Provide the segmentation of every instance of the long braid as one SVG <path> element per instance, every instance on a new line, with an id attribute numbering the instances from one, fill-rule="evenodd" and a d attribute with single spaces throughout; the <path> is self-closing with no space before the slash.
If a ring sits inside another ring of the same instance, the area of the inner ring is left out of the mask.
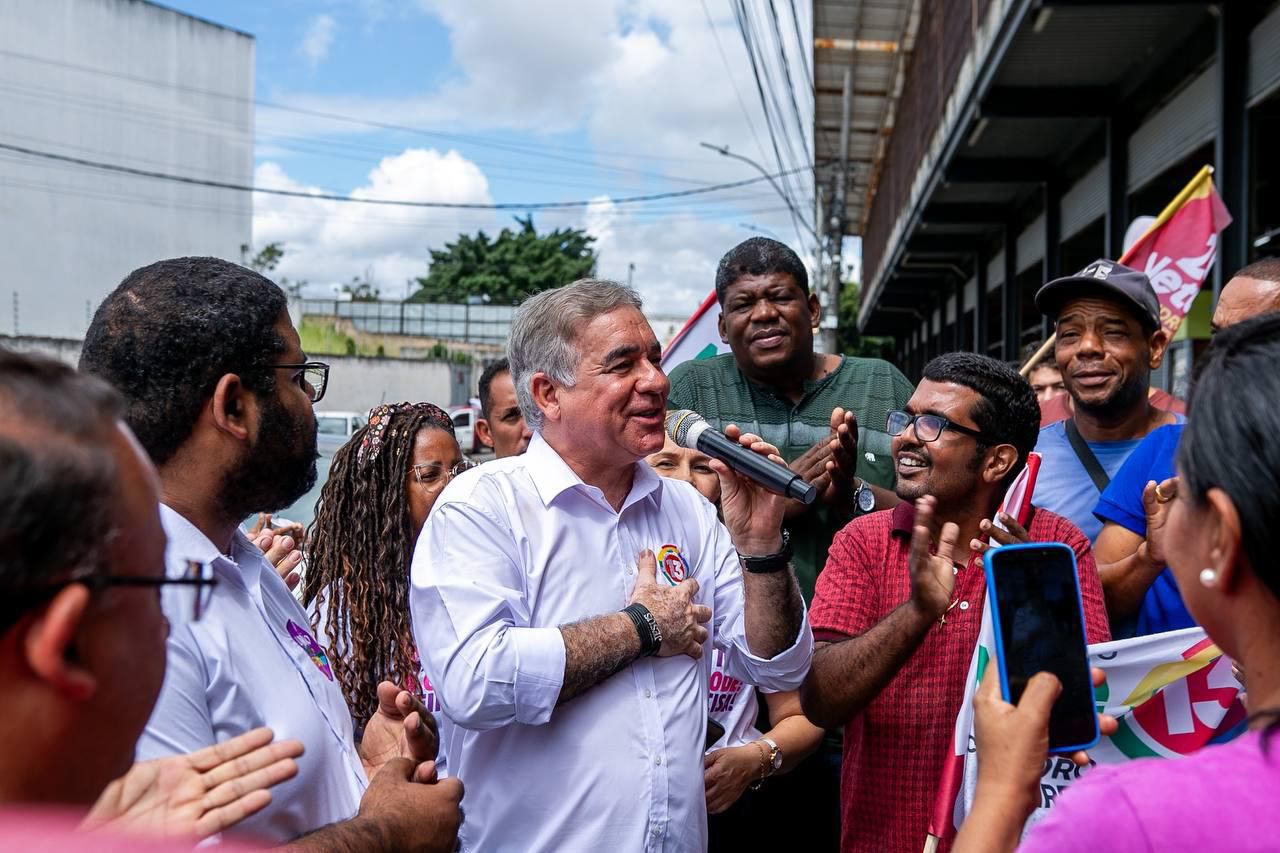
<path id="1" fill-rule="evenodd" d="M 430 410 L 411 408 L 387 413 L 388 423 L 382 425 L 372 458 L 362 460 L 360 452 L 375 425 L 364 426 L 336 453 L 306 539 L 308 558 L 303 600 L 308 609 L 318 596 L 327 595 L 319 604 L 327 616 L 323 642 L 353 718 L 361 725 L 378 709 L 376 690 L 380 681 L 389 679 L 402 686 L 418 683 L 418 666 L 409 608 L 409 573 L 413 542 L 406 490 L 414 441 L 421 428 L 441 428 L 438 417 Z M 318 630 L 318 612 L 313 618 L 313 630 Z"/>

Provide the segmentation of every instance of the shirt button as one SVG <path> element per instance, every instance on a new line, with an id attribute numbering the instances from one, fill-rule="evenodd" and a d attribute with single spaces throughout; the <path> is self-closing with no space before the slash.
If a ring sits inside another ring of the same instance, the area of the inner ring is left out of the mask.
<path id="1" fill-rule="evenodd" d="M 659 756 L 655 758 L 655 765 L 660 766 L 661 766 L 662 762 L 662 760 L 661 756 Z"/>
<path id="2" fill-rule="evenodd" d="M 656 826 L 650 829 L 650 834 L 655 837 L 659 836 L 661 834 L 661 830 Z"/>
<path id="3" fill-rule="evenodd" d="M 644 692 L 644 694 L 646 699 L 651 698 L 652 694 L 652 692 L 650 689 L 646 688 Z"/>
<path id="4" fill-rule="evenodd" d="M 959 605 L 961 610 L 967 610 L 969 607 L 969 601 L 961 601 Z"/>

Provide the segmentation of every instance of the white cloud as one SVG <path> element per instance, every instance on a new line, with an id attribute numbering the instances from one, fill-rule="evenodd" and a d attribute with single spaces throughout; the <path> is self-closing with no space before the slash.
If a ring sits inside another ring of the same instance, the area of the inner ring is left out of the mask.
<path id="1" fill-rule="evenodd" d="M 254 200 L 254 241 L 257 248 L 272 242 L 284 243 L 285 257 L 273 274 L 312 285 L 307 292 L 324 291 L 350 281 L 352 277 L 369 274 L 385 298 L 404 298 L 409 288 L 408 279 L 425 274 L 428 267 L 428 247 L 438 248 L 461 233 L 494 226 L 493 212 L 382 206 L 257 194 Z M 384 159 L 370 173 L 365 183 L 350 193 L 350 198 L 441 201 L 455 203 L 492 203 L 487 179 L 478 167 L 454 151 L 411 149 Z M 277 162 L 264 162 L 255 169 L 255 186 L 315 193 L 323 191 L 292 179 Z"/>
<path id="2" fill-rule="evenodd" d="M 544 0 L 538 3 L 512 3 L 507 0 L 418 0 L 419 8 L 438 18 L 449 30 L 454 76 L 432 89 L 408 98 L 378 98 L 359 93 L 320 97 L 275 92 L 271 100 L 377 121 L 474 133 L 517 130 L 530 133 L 528 144 L 539 145 L 538 135 L 585 130 L 597 153 L 584 161 L 666 174 L 670 184 L 648 186 L 649 191 L 690 187 L 678 179 L 719 183 L 757 176 L 750 167 L 699 148 L 700 141 L 726 145 L 775 169 L 743 43 L 724 3 L 712 2 L 720 47 L 697 0 Z M 766 183 L 719 195 L 732 209 L 710 205 L 711 197 L 633 206 L 615 206 L 606 199 L 577 215 L 538 215 L 540 230 L 573 222 L 597 235 L 601 275 L 626 280 L 628 263 L 636 263 L 635 282 L 655 314 L 690 313 L 712 287 L 715 263 L 728 248 L 751 234 L 741 223 L 758 225 L 801 250 L 791 219 Z M 491 215 L 466 217 L 417 212 L 413 216 L 453 221 L 453 228 L 431 226 L 407 242 L 402 229 L 348 227 L 350 246 L 343 257 L 337 243 L 318 245 L 315 251 L 334 265 L 331 280 L 347 281 L 374 254 L 384 270 L 399 270 L 390 253 L 393 244 L 419 275 L 425 268 L 427 234 L 435 247 L 482 222 L 504 224 L 508 218 Z M 271 145 L 273 130 L 291 135 L 348 136 L 369 131 L 365 127 L 259 110 L 259 144 Z M 391 193 L 376 169 L 364 191 L 373 196 Z M 632 172 L 618 173 L 610 192 L 615 197 L 623 193 L 616 184 L 645 182 Z M 742 97 L 763 143 L 758 145 L 738 97 Z M 285 229 L 287 224 L 264 216 L 262 225 Z M 731 75 L 720 56 L 721 47 L 735 68 Z M 395 186 L 401 191 L 412 184 L 397 176 Z M 368 216 L 394 216 L 386 208 Z M 526 160 L 531 171 L 544 161 Z M 799 182 L 810 193 L 811 178 Z M 784 10 L 783 32 L 791 30 Z M 340 213 L 353 217 L 349 204 Z"/>
<path id="3" fill-rule="evenodd" d="M 327 57 L 334 39 L 337 24 L 334 18 L 328 14 L 320 14 L 311 19 L 304 34 L 299 50 L 313 68 Z"/>

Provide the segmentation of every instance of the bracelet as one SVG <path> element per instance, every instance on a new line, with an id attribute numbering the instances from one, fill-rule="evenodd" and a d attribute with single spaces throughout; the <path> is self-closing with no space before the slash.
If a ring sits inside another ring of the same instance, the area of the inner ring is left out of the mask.
<path id="1" fill-rule="evenodd" d="M 637 630 L 641 646 L 640 657 L 646 657 L 654 655 L 660 650 L 662 643 L 662 634 L 654 616 L 643 604 L 634 603 L 624 608 L 621 612 L 627 615 Z"/>
<path id="2" fill-rule="evenodd" d="M 751 790 L 758 791 L 762 786 L 769 773 L 770 768 L 769 753 L 761 741 L 758 740 L 751 743 L 760 748 L 761 758 L 761 771 L 759 780 L 750 785 Z"/>
<path id="3" fill-rule="evenodd" d="M 766 574 L 779 572 L 784 570 L 789 566 L 792 555 L 789 532 L 785 528 L 782 532 L 782 547 L 779 551 L 769 555 L 759 556 L 749 556 L 738 553 L 741 564 L 747 572 L 758 574 Z"/>

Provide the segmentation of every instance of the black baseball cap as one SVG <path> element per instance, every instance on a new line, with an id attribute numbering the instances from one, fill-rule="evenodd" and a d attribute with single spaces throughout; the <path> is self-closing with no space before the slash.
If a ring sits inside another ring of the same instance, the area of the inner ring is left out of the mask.
<path id="1" fill-rule="evenodd" d="M 1084 295 L 1090 291 L 1098 291 L 1114 297 L 1132 311 L 1142 324 L 1151 332 L 1161 327 L 1159 302 L 1147 276 L 1143 273 L 1107 259 L 1100 259 L 1091 263 L 1076 274 L 1056 279 L 1043 285 L 1035 295 L 1035 305 L 1045 316 L 1055 319 L 1059 316 L 1062 307 L 1068 300 Z"/>

